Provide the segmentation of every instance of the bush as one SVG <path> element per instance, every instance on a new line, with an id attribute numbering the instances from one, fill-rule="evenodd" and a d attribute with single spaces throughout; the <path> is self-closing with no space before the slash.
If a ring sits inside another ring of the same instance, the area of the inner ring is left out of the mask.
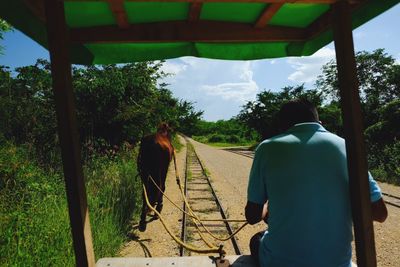
<path id="1" fill-rule="evenodd" d="M 209 142 L 208 141 L 208 138 L 205 136 L 192 136 L 192 140 L 193 139 L 198 142 L 205 143 Z"/>
<path id="2" fill-rule="evenodd" d="M 230 143 L 236 144 L 241 142 L 240 136 L 239 138 L 237 135 L 231 135 L 227 137 L 226 140 L 229 144 Z"/>
<path id="3" fill-rule="evenodd" d="M 225 142 L 226 140 L 225 141 L 225 136 L 220 134 L 214 134 L 212 135 L 208 138 L 208 142 L 212 143 Z"/>
<path id="4" fill-rule="evenodd" d="M 89 165 L 85 167 L 87 185 L 88 203 L 91 213 L 91 222 L 96 258 L 116 255 L 120 247 L 125 240 L 126 234 L 129 230 L 131 220 L 137 220 L 139 214 L 141 202 L 141 185 L 140 180 L 137 176 L 136 161 L 136 154 L 123 148 L 119 153 L 111 158 L 106 156 L 99 156 L 92 159 Z"/>
<path id="5" fill-rule="evenodd" d="M 62 178 L 59 174 L 41 170 L 36 164 L 28 159 L 28 150 L 10 145 L 6 145 L 0 148 L 0 266 L 16 265 L 33 266 L 59 265 L 73 266 L 75 262 L 70 231 L 65 190 Z"/>
<path id="6" fill-rule="evenodd" d="M 375 151 L 375 154 L 379 153 L 379 158 L 373 155 L 369 157 L 369 161 L 372 166 L 371 172 L 376 179 L 382 181 L 395 184 L 400 185 L 400 164 L 399 166 L 400 158 L 400 141 L 395 139 L 395 143 L 385 146 L 382 151 Z"/>
<path id="7" fill-rule="evenodd" d="M 61 173 L 41 169 L 37 163 L 29 159 L 30 151 L 26 148 L 4 143 L 0 148 L 0 266 L 71 266 L 75 265 L 64 182 Z M 86 175 L 88 200 L 93 238 L 93 242 L 96 258 L 115 255 L 125 240 L 131 218 L 137 220 L 141 201 L 141 185 L 139 179 L 135 179 L 137 173 L 135 161 L 136 156 L 130 150 L 122 149 L 112 158 L 105 156 L 94 156 L 84 169 Z"/>

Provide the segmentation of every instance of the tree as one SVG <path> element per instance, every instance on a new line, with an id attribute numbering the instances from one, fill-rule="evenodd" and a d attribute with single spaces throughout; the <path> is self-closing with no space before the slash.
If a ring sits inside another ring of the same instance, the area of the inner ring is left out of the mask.
<path id="1" fill-rule="evenodd" d="M 73 87 L 75 92 L 79 132 L 84 155 L 88 155 L 94 151 L 103 151 L 111 147 L 117 147 L 126 141 L 132 144 L 137 143 L 143 135 L 154 132 L 160 122 L 168 122 L 177 129 L 191 131 L 202 115 L 202 111 L 195 111 L 192 103 L 174 98 L 172 92 L 164 85 L 158 85 L 158 81 L 164 74 L 159 70 L 164 62 L 141 62 L 121 66 L 113 65 L 78 67 L 73 68 Z M 0 127 L 0 135 L 9 140 L 13 140 L 16 144 L 28 144 L 33 147 L 40 160 L 51 165 L 50 158 L 59 153 L 54 153 L 58 145 L 56 120 L 49 62 L 39 59 L 35 65 L 16 68 L 14 74 L 6 67 L 0 67 L 0 116 L 2 120 Z"/>
<path id="2" fill-rule="evenodd" d="M 379 119 L 379 115 L 376 111 L 382 106 L 400 97 L 400 66 L 395 63 L 395 59 L 384 51 L 384 49 L 378 49 L 372 52 L 361 51 L 356 53 L 357 76 L 359 81 L 359 86 L 361 101 L 365 119 L 364 123 L 366 127 L 375 124 Z M 323 66 L 322 70 L 322 74 L 318 76 L 316 83 L 317 89 L 327 98 L 332 100 L 339 101 L 339 93 L 336 62 L 333 60 Z"/>
<path id="3" fill-rule="evenodd" d="M 268 138 L 279 133 L 280 131 L 279 123 L 277 119 L 277 114 L 283 104 L 290 100 L 298 98 L 304 98 L 312 102 L 317 106 L 321 105 L 322 101 L 321 93 L 315 90 L 306 90 L 303 85 L 296 86 L 288 86 L 284 88 L 279 92 L 264 91 L 258 94 L 255 101 L 250 101 L 244 105 L 238 116 L 238 119 L 246 124 L 250 128 L 256 130 L 263 139 Z"/>

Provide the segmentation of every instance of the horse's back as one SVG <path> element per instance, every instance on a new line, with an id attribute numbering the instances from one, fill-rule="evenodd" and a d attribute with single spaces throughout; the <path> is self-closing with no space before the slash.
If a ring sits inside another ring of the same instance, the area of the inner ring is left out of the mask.
<path id="1" fill-rule="evenodd" d="M 173 150 L 172 145 L 168 139 L 152 134 L 153 135 L 148 135 L 142 138 L 139 150 L 138 162 L 138 166 L 142 172 L 148 172 L 157 171 L 161 168 L 167 168 L 172 157 Z"/>

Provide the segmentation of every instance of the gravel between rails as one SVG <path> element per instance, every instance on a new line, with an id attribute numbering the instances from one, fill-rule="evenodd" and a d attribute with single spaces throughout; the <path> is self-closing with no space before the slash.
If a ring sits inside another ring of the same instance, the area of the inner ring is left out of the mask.
<path id="1" fill-rule="evenodd" d="M 199 157 L 207 171 L 212 183 L 221 202 L 230 219 L 244 219 L 244 209 L 246 201 L 248 177 L 253 159 L 202 144 L 190 139 Z M 179 249 L 177 245 L 165 231 L 158 219 L 149 223 L 146 232 L 142 233 L 137 231 L 133 225 L 132 240 L 126 243 L 120 252 L 120 256 L 131 257 L 142 257 L 179 256 Z M 376 247 L 377 253 L 378 266 L 387 267 L 385 266 L 400 267 L 400 209 L 388 206 L 389 214 L 387 221 L 383 223 L 374 223 Z M 168 224 L 177 236 L 180 236 L 181 218 L 183 214 L 165 200 L 163 214 Z M 237 235 L 239 245 L 243 254 L 249 254 L 248 244 L 252 235 L 261 230 L 265 230 L 266 226 L 263 222 L 252 226 L 248 225 Z M 167 180 L 167 187 L 166 192 L 173 200 L 181 206 L 182 204 L 178 189 L 176 185 L 174 168 L 171 162 Z M 183 181 L 185 164 L 186 148 L 183 148 L 177 157 L 180 175 Z M 400 196 L 400 187 L 382 183 L 380 183 L 382 190 L 388 193 Z M 232 225 L 235 229 L 242 223 L 233 223 Z M 353 261 L 355 261 L 355 256 L 353 251 Z M 185 143 L 183 137 L 180 142 Z"/>

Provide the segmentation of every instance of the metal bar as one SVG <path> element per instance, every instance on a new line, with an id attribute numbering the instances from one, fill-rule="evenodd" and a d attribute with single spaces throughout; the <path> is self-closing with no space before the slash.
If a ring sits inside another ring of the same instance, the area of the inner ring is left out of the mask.
<path id="1" fill-rule="evenodd" d="M 349 178 L 350 196 L 354 228 L 357 259 L 357 266 L 370 267 L 376 266 L 376 255 L 371 210 L 371 204 L 369 194 L 369 188 L 366 156 L 364 142 L 361 108 L 356 71 L 356 64 L 353 43 L 350 7 L 349 3 L 345 1 L 340 1 L 332 5 L 332 16 L 333 31 L 336 54 L 342 114 L 345 132 L 347 158 Z"/>
<path id="2" fill-rule="evenodd" d="M 47 20 L 47 36 L 51 62 L 51 69 L 58 127 L 58 133 L 61 149 L 63 167 L 72 236 L 75 255 L 76 266 L 95 266 L 95 259 L 92 242 L 84 179 L 81 162 L 80 147 L 77 126 L 73 91 L 72 90 L 72 84 L 71 65 L 69 55 L 69 36 L 65 20 L 63 1 L 57 0 L 45 0 L 45 12 Z"/>
<path id="3" fill-rule="evenodd" d="M 183 211 L 184 209 L 182 220 L 181 241 L 182 240 L 185 244 L 186 242 L 186 214 L 187 210 L 185 201 L 183 201 Z M 187 186 L 188 168 L 188 148 L 187 148 L 185 164 L 185 172 L 184 191 L 185 196 L 187 199 Z M 180 256 L 184 256 L 185 250 L 183 246 L 180 246 Z M 186 137 L 185 140 L 187 141 Z"/>
<path id="4" fill-rule="evenodd" d="M 387 193 L 382 192 L 382 195 L 394 198 L 400 200 L 400 197 Z"/>

